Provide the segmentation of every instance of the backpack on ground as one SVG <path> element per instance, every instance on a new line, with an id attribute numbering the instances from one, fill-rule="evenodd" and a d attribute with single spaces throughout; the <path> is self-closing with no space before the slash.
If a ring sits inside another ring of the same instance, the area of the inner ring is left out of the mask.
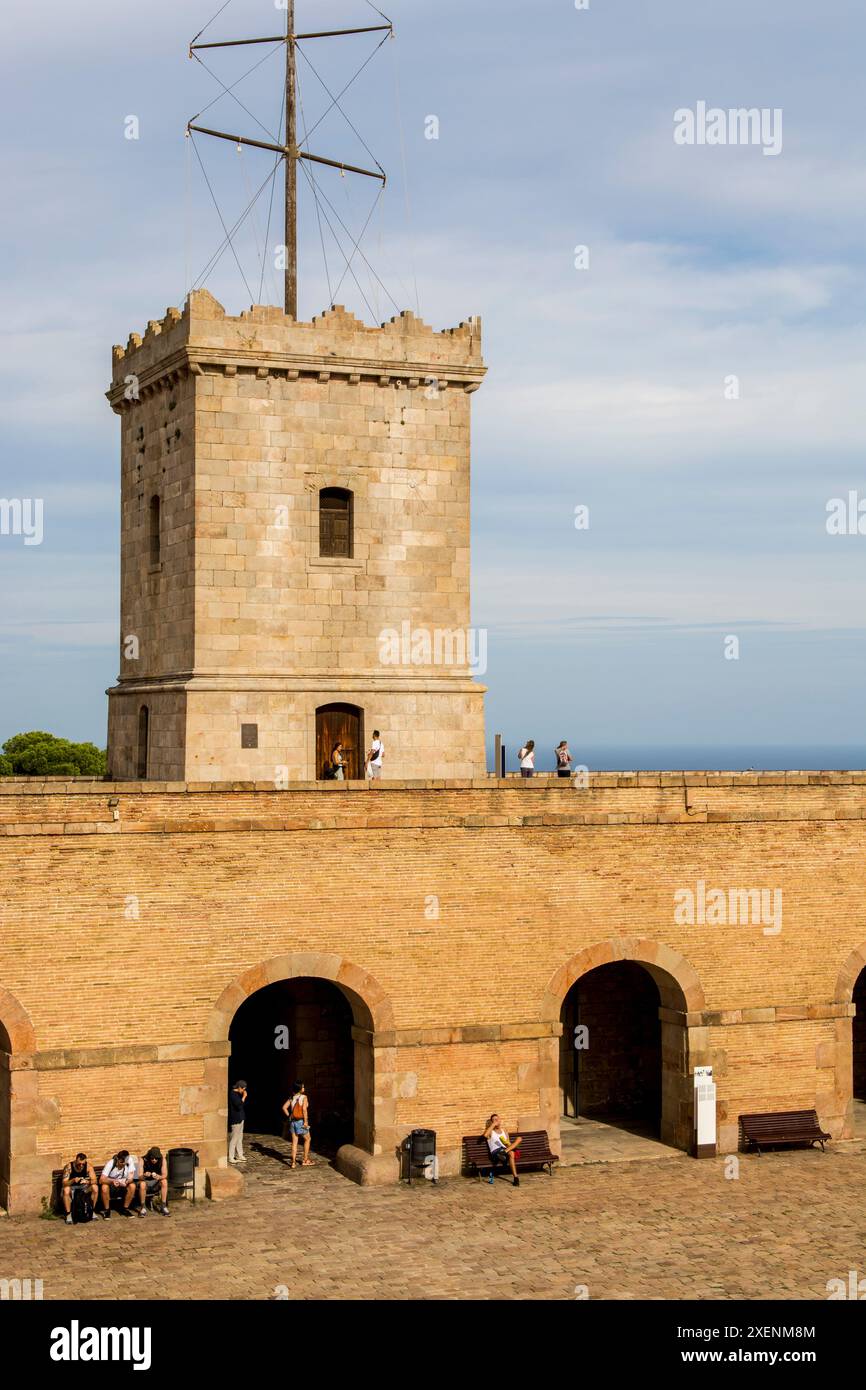
<path id="1" fill-rule="evenodd" d="M 71 1210 L 73 1224 L 85 1223 L 93 1220 L 94 1215 L 92 1198 L 89 1188 L 82 1185 L 77 1185 L 72 1189 Z"/>

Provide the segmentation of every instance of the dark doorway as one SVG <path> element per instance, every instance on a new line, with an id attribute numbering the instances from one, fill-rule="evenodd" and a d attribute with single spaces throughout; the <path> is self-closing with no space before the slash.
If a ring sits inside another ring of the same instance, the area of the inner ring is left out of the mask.
<path id="1" fill-rule="evenodd" d="M 866 1102 L 866 969 L 863 969 L 855 982 L 852 998 L 855 1008 L 855 1013 L 852 1023 L 853 1061 L 853 1095 L 855 1100 Z"/>
<path id="2" fill-rule="evenodd" d="M 242 1078 L 248 1086 L 246 1132 L 280 1136 L 284 1129 L 283 1103 L 291 1096 L 296 1079 L 304 1082 L 308 1094 L 313 1145 L 317 1152 L 332 1155 L 342 1144 L 354 1142 L 354 1054 L 352 1006 L 339 987 L 329 981 L 308 977 L 302 977 L 270 984 L 250 996 L 239 1008 L 230 1027 L 229 1085 Z"/>
<path id="3" fill-rule="evenodd" d="M 662 1056 L 659 989 L 648 971 L 637 962 L 621 961 L 600 966 L 581 977 L 566 995 L 562 1012 L 563 1031 L 560 1069 L 563 1115 L 593 1118 L 657 1138 L 661 1134 Z"/>
<path id="4" fill-rule="evenodd" d="M 11 1173 L 11 1043 L 4 1026 L 0 1022 L 0 1209 L 8 1210 Z"/>
<path id="5" fill-rule="evenodd" d="M 343 742 L 344 771 L 346 779 L 358 779 L 363 777 L 364 736 L 362 711 L 357 707 L 347 704 L 336 703 L 321 707 L 316 712 L 316 779 L 322 779 L 329 764 L 332 751 L 337 742 Z"/>

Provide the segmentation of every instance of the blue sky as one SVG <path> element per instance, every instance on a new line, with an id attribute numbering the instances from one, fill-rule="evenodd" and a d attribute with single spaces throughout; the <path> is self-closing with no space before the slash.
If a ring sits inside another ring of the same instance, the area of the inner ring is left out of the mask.
<path id="1" fill-rule="evenodd" d="M 862 76 L 866 15 L 855 2 L 787 0 L 700 6 L 680 0 L 592 0 L 586 12 L 567 0 L 390 0 L 397 31 L 346 96 L 345 109 L 391 177 L 365 249 L 397 305 L 416 308 L 437 328 L 482 314 L 489 379 L 473 400 L 473 623 L 488 628 L 488 732 L 548 744 L 566 735 L 591 765 L 597 751 L 642 750 L 644 763 L 735 759 L 741 751 L 838 750 L 835 761 L 862 765 L 865 536 L 828 536 L 826 502 L 865 487 Z M 218 5 L 159 0 L 135 7 L 85 0 L 73 8 L 15 2 L 2 15 L 2 94 L 5 111 L 0 495 L 45 498 L 45 541 L 38 547 L 1 535 L 0 738 L 30 726 L 104 742 L 107 687 L 117 675 L 118 424 L 104 401 L 112 346 L 176 303 L 223 238 L 184 126 L 220 89 L 185 49 Z M 676 146 L 672 113 L 698 103 L 782 109 L 783 150 L 775 159 L 753 146 Z M 198 149 L 228 215 L 238 213 L 269 170 L 268 156 L 199 138 Z M 301 315 L 319 312 L 329 299 L 314 211 L 302 196 Z M 278 33 L 284 17 L 269 0 L 233 0 L 203 38 Z M 373 49 L 375 36 L 306 48 L 333 91 Z M 377 22 L 367 0 L 298 0 L 299 28 Z M 271 57 L 236 91 L 271 129 L 279 118 L 279 58 Z M 349 225 L 360 226 L 371 204 L 372 184 L 332 175 L 322 185 Z M 318 152 L 368 164 L 356 135 L 332 112 L 309 142 Z M 231 313 L 248 306 L 249 294 L 228 255 L 206 282 Z M 202 122 L 254 135 L 255 124 L 225 97 Z M 238 49 L 207 60 L 227 84 L 261 55 Z M 310 125 L 327 104 L 313 74 L 302 65 L 304 112 Z M 240 239 L 241 260 L 259 298 L 255 231 Z M 395 311 L 380 285 L 360 277 L 376 319 Z M 372 321 L 356 288 L 347 281 L 338 299 Z M 590 507 L 589 530 L 574 530 L 575 506 Z M 575 246 L 589 246 L 589 270 L 574 269 Z M 739 661 L 724 659 L 726 636 L 739 637 Z M 740 399 L 724 399 L 727 376 L 739 377 Z M 139 140 L 123 138 L 128 115 L 139 118 Z M 439 117 L 439 140 L 425 139 L 427 116 Z"/>

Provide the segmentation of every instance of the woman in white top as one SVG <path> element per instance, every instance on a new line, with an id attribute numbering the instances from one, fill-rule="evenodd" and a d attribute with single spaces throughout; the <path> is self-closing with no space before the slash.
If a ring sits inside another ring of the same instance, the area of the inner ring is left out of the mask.
<path id="1" fill-rule="evenodd" d="M 291 1169 L 297 1167 L 298 1140 L 301 1136 L 304 1140 L 302 1166 L 314 1166 L 309 1156 L 311 1140 L 309 1121 L 308 1099 L 303 1082 L 297 1081 L 293 1095 L 284 1103 L 283 1112 L 287 1117 L 291 1132 Z"/>
<path id="2" fill-rule="evenodd" d="M 518 756 L 520 767 L 522 777 L 531 777 L 534 773 L 534 740 L 529 740 L 519 751 Z"/>
<path id="3" fill-rule="evenodd" d="M 496 1170 L 506 1166 L 510 1167 L 514 1187 L 520 1186 L 516 1168 L 515 1151 L 520 1142 L 520 1135 L 511 1140 L 502 1123 L 499 1115 L 495 1113 L 489 1117 L 483 1136 L 486 1140 L 492 1163 L 488 1182 L 493 1183 Z"/>

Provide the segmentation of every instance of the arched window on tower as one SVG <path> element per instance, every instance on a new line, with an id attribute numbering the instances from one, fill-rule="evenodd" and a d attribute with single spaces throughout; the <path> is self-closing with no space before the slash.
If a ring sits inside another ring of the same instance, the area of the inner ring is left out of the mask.
<path id="1" fill-rule="evenodd" d="M 160 517 L 161 507 L 159 495 L 151 496 L 149 507 L 149 562 L 151 566 L 159 565 L 161 558 L 161 544 Z"/>
<path id="2" fill-rule="evenodd" d="M 143 704 L 139 710 L 136 773 L 138 780 L 146 780 L 148 776 L 149 746 L 149 707 Z"/>
<path id="3" fill-rule="evenodd" d="M 353 494 L 349 490 L 333 487 L 321 489 L 319 493 L 319 535 L 320 557 L 351 558 L 353 554 Z"/>

